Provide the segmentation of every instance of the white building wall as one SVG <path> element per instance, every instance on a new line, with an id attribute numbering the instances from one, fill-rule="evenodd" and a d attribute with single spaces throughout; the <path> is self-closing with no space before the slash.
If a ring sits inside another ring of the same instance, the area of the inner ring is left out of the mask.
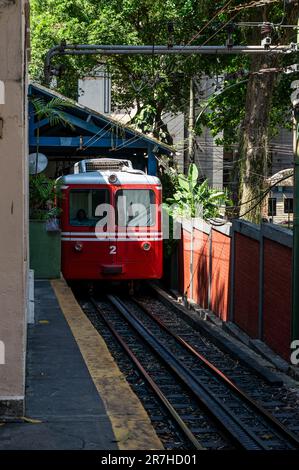
<path id="1" fill-rule="evenodd" d="M 204 128 L 202 135 L 196 137 L 195 142 L 195 161 L 203 177 L 208 179 L 209 185 L 214 188 L 223 189 L 223 146 L 218 146 L 216 143 L 216 138 L 220 138 L 221 135 L 214 137 L 208 128 Z M 195 118 L 195 122 L 198 115 L 206 104 L 210 97 L 215 91 L 215 80 L 208 77 L 203 77 L 199 84 L 202 91 L 200 98 L 196 97 L 199 106 L 196 107 Z"/>
<path id="2" fill-rule="evenodd" d="M 23 0 L 0 1 L 0 80 L 4 83 L 5 94 L 3 98 L 3 85 L 0 109 L 0 120 L 3 125 L 0 135 L 0 212 L 1 218 L 0 237 L 0 342 L 5 353 L 0 359 L 0 415 L 11 414 L 22 415 L 24 400 L 25 362 L 26 328 L 28 252 L 28 165 L 27 156 L 28 152 L 27 131 L 27 88 L 25 62 L 26 58 L 25 45 L 25 7 L 27 2 Z"/>
<path id="3" fill-rule="evenodd" d="M 293 132 L 286 129 L 281 129 L 276 137 L 271 140 L 270 145 L 270 149 L 272 160 L 271 176 L 284 169 L 291 168 L 293 165 Z"/>
<path id="4" fill-rule="evenodd" d="M 174 155 L 174 161 L 179 171 L 183 172 L 184 168 L 184 113 L 175 114 L 169 113 L 163 114 L 163 121 L 167 124 L 168 130 L 173 140 L 173 145 L 176 150 L 176 155 Z"/>
<path id="5" fill-rule="evenodd" d="M 97 72 L 95 77 L 87 77 L 79 81 L 78 86 L 78 102 L 83 105 L 97 112 L 105 114 L 111 114 L 111 79 L 108 74 L 104 71 Z"/>

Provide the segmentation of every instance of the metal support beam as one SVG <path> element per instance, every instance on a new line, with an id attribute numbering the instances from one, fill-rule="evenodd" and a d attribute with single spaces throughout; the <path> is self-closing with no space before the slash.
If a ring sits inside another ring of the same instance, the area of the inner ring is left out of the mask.
<path id="1" fill-rule="evenodd" d="M 293 51 L 291 45 L 280 45 L 265 47 L 260 45 L 254 46 L 235 46 L 231 47 L 223 46 L 194 46 L 176 45 L 172 47 L 161 45 L 145 45 L 141 46 L 125 45 L 88 45 L 84 44 L 80 45 L 65 44 L 61 44 L 50 49 L 46 55 L 44 71 L 45 75 L 45 82 L 49 83 L 52 74 L 51 63 L 52 58 L 56 56 L 73 55 L 161 55 L 166 55 L 181 54 L 185 55 L 200 54 L 222 54 L 264 54 L 273 53 L 277 54 L 284 53 L 289 53 Z"/>
<path id="2" fill-rule="evenodd" d="M 72 147 L 84 150 L 86 146 L 88 148 L 104 148 L 111 149 L 111 138 L 106 136 L 98 139 L 90 136 L 64 137 L 55 136 L 53 137 L 47 137 L 41 136 L 39 139 L 39 147 Z M 124 145 L 123 140 L 119 139 L 115 139 L 114 142 L 115 148 L 111 150 L 111 155 L 118 151 L 122 151 L 126 148 L 139 149 L 143 149 L 146 153 L 147 146 L 142 140 L 129 142 Z M 36 147 L 37 143 L 37 140 L 35 136 L 30 135 L 30 139 L 29 142 L 30 146 Z M 150 156 L 151 171 L 155 166 L 156 164 Z M 153 156 L 153 157 L 155 161 L 155 156 Z M 155 174 L 154 172 L 149 174 Z"/>
<path id="3" fill-rule="evenodd" d="M 293 211 L 294 209 L 293 218 L 293 249 L 292 291 L 292 321 L 291 330 L 292 340 L 299 340 L 299 135 L 298 131 L 299 119 L 299 109 L 298 82 L 295 81 L 291 86 L 295 91 L 291 98 L 294 110 L 293 123 L 293 140 L 294 162 L 294 186 Z M 299 32 L 297 29 L 297 42 L 299 39 Z M 298 26 L 299 24 L 299 18 L 298 20 Z"/>
<path id="4" fill-rule="evenodd" d="M 298 133 L 299 111 L 298 106 L 294 112 L 294 183 L 294 211 L 293 234 L 293 275 L 292 282 L 293 286 L 292 291 L 292 339 L 295 340 L 299 339 L 299 137 Z"/>
<path id="5" fill-rule="evenodd" d="M 148 147 L 148 174 L 150 175 L 154 175 L 154 177 L 157 173 L 157 163 L 155 155 L 153 151 L 153 145 L 149 144 Z"/>

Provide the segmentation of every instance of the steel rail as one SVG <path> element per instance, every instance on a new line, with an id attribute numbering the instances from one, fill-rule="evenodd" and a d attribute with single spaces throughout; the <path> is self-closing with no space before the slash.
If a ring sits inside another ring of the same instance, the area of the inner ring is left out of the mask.
<path id="1" fill-rule="evenodd" d="M 232 381 L 218 368 L 215 366 L 191 345 L 177 334 L 173 332 L 158 318 L 149 311 L 150 310 L 135 298 L 132 298 L 133 302 L 140 308 L 162 329 L 173 338 L 199 361 L 210 373 L 214 375 L 224 383 L 257 412 L 283 436 L 297 448 L 299 448 L 299 438 L 289 430 L 278 420 L 254 400 Z"/>
<path id="2" fill-rule="evenodd" d="M 205 384 L 201 383 L 197 377 L 176 358 L 174 354 L 165 347 L 142 323 L 125 305 L 117 296 L 108 295 L 107 297 L 114 306 L 122 315 L 143 340 L 159 357 L 166 365 L 179 379 L 196 398 L 197 400 L 223 432 L 237 447 L 249 450 L 269 449 L 269 446 L 243 424 L 231 410 L 216 396 L 212 396 L 210 390 Z"/>
<path id="3" fill-rule="evenodd" d="M 116 339 L 123 349 L 127 355 L 131 360 L 143 378 L 151 388 L 162 404 L 174 420 L 182 432 L 195 449 L 200 450 L 206 450 L 200 443 L 186 424 L 179 415 L 175 409 L 168 400 L 154 380 L 151 378 L 133 352 L 113 326 L 111 322 L 107 319 L 94 299 L 90 298 L 92 304 L 100 316 L 102 320 Z"/>

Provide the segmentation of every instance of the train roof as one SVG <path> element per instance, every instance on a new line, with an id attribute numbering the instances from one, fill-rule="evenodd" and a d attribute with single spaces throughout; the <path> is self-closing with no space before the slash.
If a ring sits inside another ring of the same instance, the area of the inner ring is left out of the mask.
<path id="1" fill-rule="evenodd" d="M 113 184 L 118 185 L 124 185 L 122 184 L 131 185 L 139 184 L 154 185 L 161 185 L 159 178 L 139 172 L 105 170 L 103 171 L 95 171 L 83 173 L 71 174 L 60 177 L 58 181 L 65 185 L 90 185 L 105 184 L 110 185 L 109 176 L 116 175 L 117 179 Z"/>

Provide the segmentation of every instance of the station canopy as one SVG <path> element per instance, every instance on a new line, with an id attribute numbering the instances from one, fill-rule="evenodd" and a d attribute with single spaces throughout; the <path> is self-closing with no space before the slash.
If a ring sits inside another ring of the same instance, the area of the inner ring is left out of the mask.
<path id="1" fill-rule="evenodd" d="M 29 87 L 29 149 L 31 154 L 37 151 L 46 155 L 49 160 L 73 163 L 83 159 L 101 157 L 130 159 L 135 168 L 146 170 L 148 174 L 155 175 L 157 170 L 157 155 L 163 155 L 170 156 L 176 152 L 172 147 L 138 131 L 131 127 L 122 123 L 106 114 L 99 113 L 71 100 L 60 94 L 39 84 L 31 83 Z M 63 110 L 64 119 L 68 124 L 51 125 L 49 119 L 41 117 L 38 119 L 31 101 L 37 97 L 46 103 L 57 97 L 72 103 L 71 107 L 67 105 Z"/>

